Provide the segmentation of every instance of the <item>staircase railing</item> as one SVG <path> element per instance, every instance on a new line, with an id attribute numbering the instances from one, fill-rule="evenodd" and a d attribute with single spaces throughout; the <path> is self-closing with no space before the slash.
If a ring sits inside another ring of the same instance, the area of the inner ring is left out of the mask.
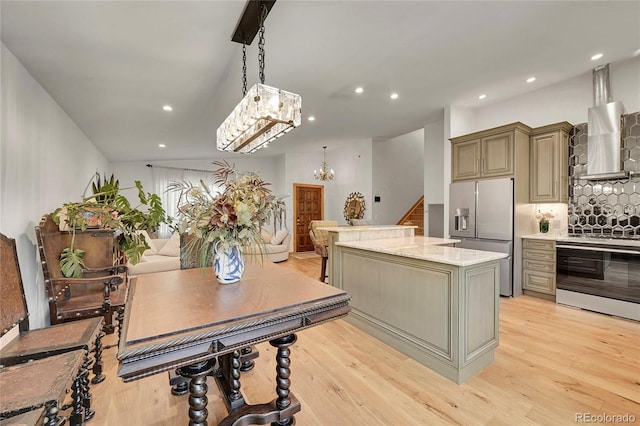
<path id="1" fill-rule="evenodd" d="M 415 231 L 415 235 L 424 235 L 424 196 L 421 196 L 418 200 L 397 223 L 399 225 L 415 225 L 418 227 Z"/>

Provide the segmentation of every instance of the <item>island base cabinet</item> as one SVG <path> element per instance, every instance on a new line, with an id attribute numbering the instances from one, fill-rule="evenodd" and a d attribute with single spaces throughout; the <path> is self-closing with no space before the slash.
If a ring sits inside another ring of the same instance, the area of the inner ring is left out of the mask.
<path id="1" fill-rule="evenodd" d="M 461 383 L 492 362 L 499 339 L 499 261 L 493 261 L 467 267 L 463 267 L 349 248 L 338 248 L 337 265 L 338 279 L 331 284 L 344 290 L 351 295 L 351 312 L 345 320 L 393 347 L 456 383 Z"/>

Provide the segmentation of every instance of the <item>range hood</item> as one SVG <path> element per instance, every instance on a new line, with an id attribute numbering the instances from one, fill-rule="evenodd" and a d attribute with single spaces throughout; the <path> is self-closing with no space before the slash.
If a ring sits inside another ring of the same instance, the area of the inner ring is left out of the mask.
<path id="1" fill-rule="evenodd" d="M 594 107 L 588 109 L 588 139 L 587 162 L 587 174 L 578 177 L 581 179 L 594 180 L 623 179 L 628 177 L 628 173 L 623 170 L 622 153 L 622 116 L 624 109 L 621 102 L 610 102 L 609 91 L 609 64 L 594 68 L 593 75 Z"/>

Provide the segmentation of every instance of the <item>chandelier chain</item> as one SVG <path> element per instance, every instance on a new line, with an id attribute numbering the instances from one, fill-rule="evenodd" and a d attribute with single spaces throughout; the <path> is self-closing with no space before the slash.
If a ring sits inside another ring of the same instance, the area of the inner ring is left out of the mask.
<path id="1" fill-rule="evenodd" d="M 243 98 L 246 94 L 247 92 L 247 82 L 246 61 L 246 43 L 243 42 L 242 53 L 243 53 L 242 60 L 243 65 L 242 68 L 242 94 Z"/>
<path id="2" fill-rule="evenodd" d="M 267 8 L 265 4 L 261 1 L 261 10 L 260 21 L 259 40 L 258 45 L 259 51 L 258 55 L 259 69 L 259 78 L 261 83 L 264 84 L 265 80 L 264 68 L 265 66 L 265 53 L 264 46 L 265 42 L 264 35 L 265 29 L 264 22 L 266 18 L 267 12 Z"/>

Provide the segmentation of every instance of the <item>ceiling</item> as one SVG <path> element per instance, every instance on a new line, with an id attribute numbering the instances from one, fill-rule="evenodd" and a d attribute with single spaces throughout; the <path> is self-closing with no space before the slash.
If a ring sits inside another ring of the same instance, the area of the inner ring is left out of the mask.
<path id="1" fill-rule="evenodd" d="M 266 84 L 303 95 L 303 125 L 252 156 L 276 155 L 284 152 L 318 150 L 327 144 L 331 150 L 346 140 L 395 137 L 418 129 L 441 117 L 444 105 L 478 107 L 589 72 L 597 65 L 631 58 L 640 47 L 640 2 L 636 1 L 470 1 L 277 1 L 266 20 Z M 215 130 L 241 98 L 241 45 L 230 41 L 246 1 L 143 1 L 137 2 L 1 1 L 1 40 L 111 162 L 231 157 L 215 150 Z M 257 39 L 248 47 L 248 86 L 258 81 Z M 605 54 L 599 62 L 588 59 L 597 51 Z M 530 75 L 538 78 L 533 84 L 524 82 Z M 353 92 L 358 85 L 365 89 L 360 96 Z M 169 113 L 162 110 L 165 103 L 175 108 Z M 393 90 L 400 95 L 395 101 L 388 97 Z M 313 123 L 305 119 L 310 115 L 317 117 Z M 481 101 L 477 97 L 484 92 L 488 97 Z"/>

